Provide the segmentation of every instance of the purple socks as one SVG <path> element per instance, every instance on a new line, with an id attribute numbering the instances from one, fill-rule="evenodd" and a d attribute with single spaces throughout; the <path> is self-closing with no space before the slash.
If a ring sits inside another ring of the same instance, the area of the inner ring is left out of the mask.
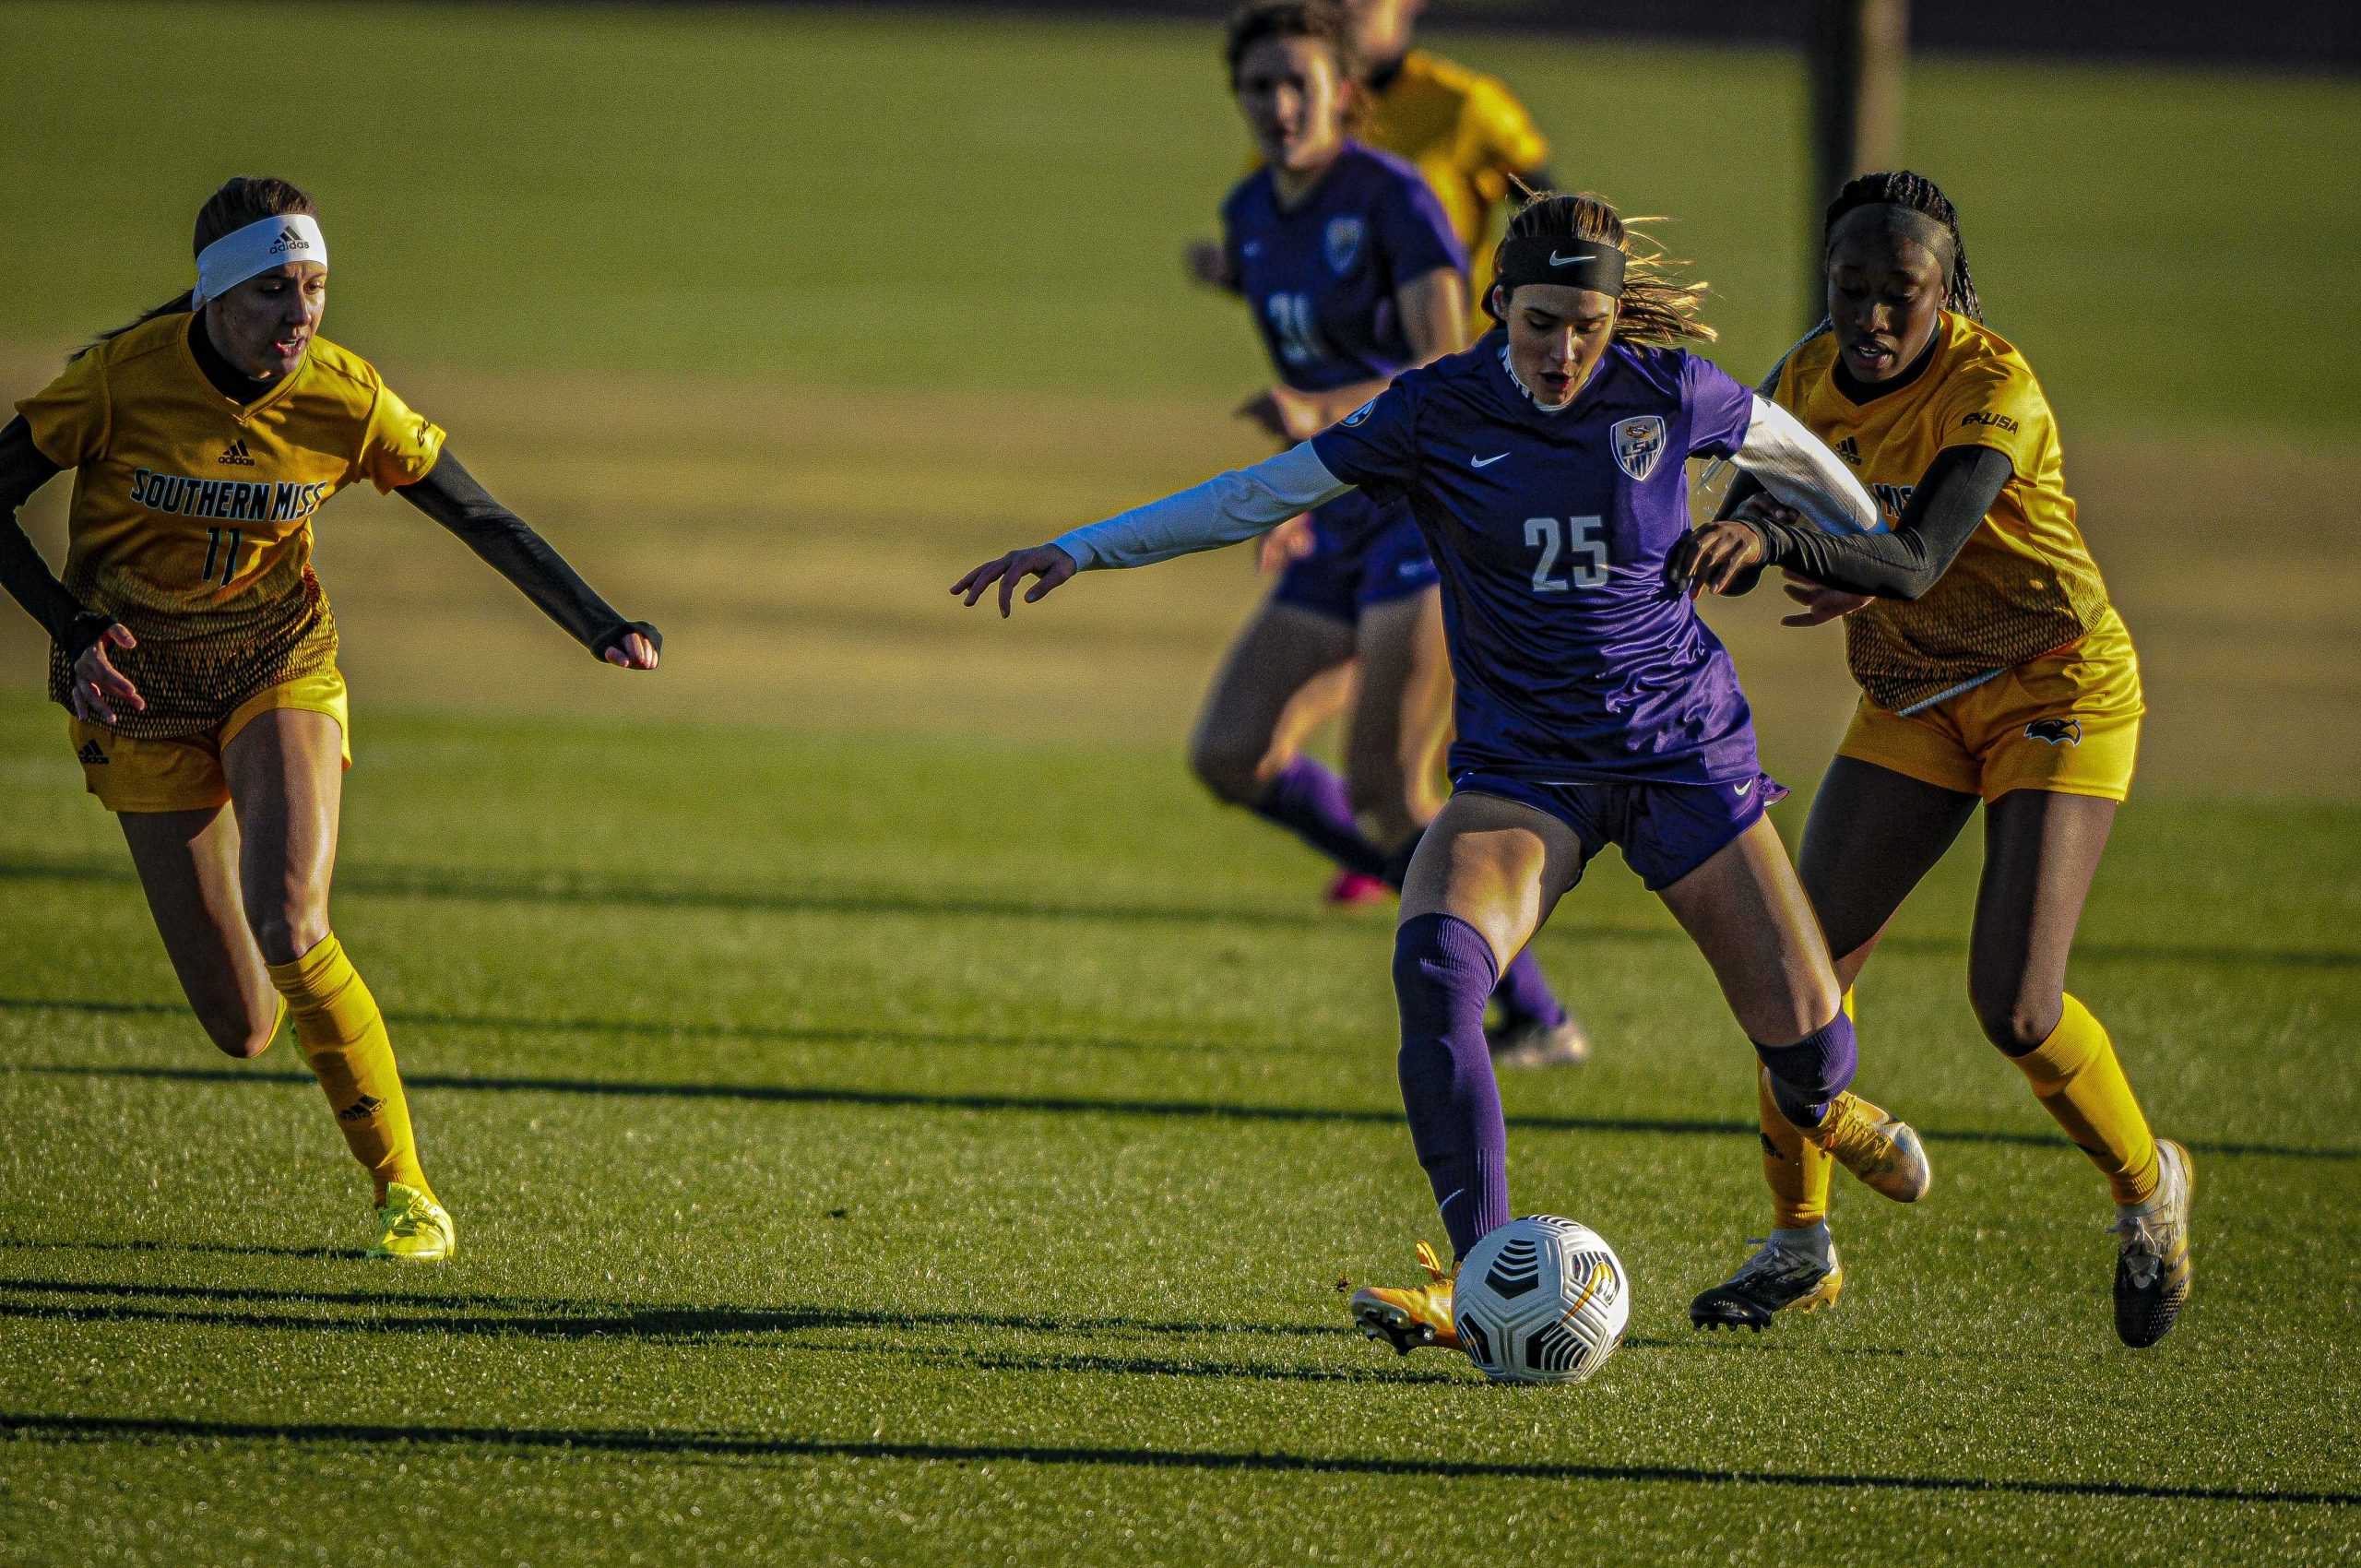
<path id="1" fill-rule="evenodd" d="M 1299 755 L 1283 767 L 1251 808 L 1256 814 L 1295 834 L 1311 848 L 1352 872 L 1374 877 L 1383 873 L 1388 858 L 1358 830 L 1344 782 L 1312 757 Z"/>
<path id="2" fill-rule="evenodd" d="M 1511 1025 L 1536 1020 L 1545 1028 L 1553 1028 L 1566 1021 L 1569 1015 L 1549 987 L 1529 945 L 1514 957 L 1501 976 L 1491 998 L 1503 1009 L 1504 1022 Z"/>
<path id="3" fill-rule="evenodd" d="M 1857 1064 L 1856 1036 L 1851 1020 L 1841 1009 L 1831 1021 L 1817 1031 L 1790 1045 L 1774 1047 L 1755 1042 L 1755 1050 L 1770 1074 L 1773 1098 L 1786 1119 L 1804 1130 L 1816 1127 L 1826 1114 L 1830 1101 L 1852 1082 Z"/>
<path id="4" fill-rule="evenodd" d="M 1453 916 L 1429 913 L 1404 922 L 1398 930 L 1393 970 L 1401 1023 L 1399 1079 L 1415 1147 L 1430 1181 L 1455 1255 L 1464 1255 L 1483 1235 L 1509 1219 L 1505 1126 L 1483 1024 L 1487 1001 L 1498 976 L 1489 945 L 1475 927 Z"/>

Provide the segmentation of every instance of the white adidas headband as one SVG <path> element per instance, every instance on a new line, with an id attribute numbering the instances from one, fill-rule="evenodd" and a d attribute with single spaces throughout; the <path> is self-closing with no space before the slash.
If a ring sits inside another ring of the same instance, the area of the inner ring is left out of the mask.
<path id="1" fill-rule="evenodd" d="M 192 308 L 201 307 L 206 301 L 218 298 L 241 282 L 291 261 L 312 261 L 326 266 L 329 257 L 318 222 L 310 215 L 297 214 L 263 219 L 234 231 L 204 248 L 197 256 L 198 281 L 192 294 Z"/>

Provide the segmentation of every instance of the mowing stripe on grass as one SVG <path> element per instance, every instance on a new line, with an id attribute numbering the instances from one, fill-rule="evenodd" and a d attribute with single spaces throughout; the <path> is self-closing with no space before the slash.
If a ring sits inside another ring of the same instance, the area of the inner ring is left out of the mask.
<path id="1" fill-rule="evenodd" d="M 982 1445 L 783 1439 L 718 1432 L 350 1424 L 280 1424 L 0 1412 L 0 1436 L 31 1441 L 250 1442 L 303 1444 L 409 1444 L 663 1455 L 1103 1466 L 1147 1468 L 1547 1480 L 1582 1480 L 1975 1493 L 2351 1507 L 2361 1503 L 2361 1493 L 2011 1479 L 1736 1471 L 1680 1467 L 1530 1464 L 1297 1454 L 1067 1446 Z"/>
<path id="2" fill-rule="evenodd" d="M 1251 1104 L 1169 1099 L 1121 1100 L 1080 1097 L 906 1091 L 869 1087 L 404 1074 L 408 1088 L 752 1102 L 896 1109 L 1400 1126 L 1399 1110 Z M 1515 1130 L 1675 1135 L 1758 1136 L 1756 1123 L 1728 1120 L 1591 1116 L 1528 1112 L 1508 1115 L 1506 1124 Z M 221 1085 L 312 1085 L 308 1074 L 236 1068 L 37 1064 L 0 1069 L 9 1074 L 155 1080 Z M 2183 1140 L 2191 1150 L 2213 1155 L 2344 1162 L 2361 1160 L 2361 1148 Z M 1920 1134 L 1930 1141 L 2039 1147 L 2070 1146 L 2060 1134 L 1924 1127 Z"/>

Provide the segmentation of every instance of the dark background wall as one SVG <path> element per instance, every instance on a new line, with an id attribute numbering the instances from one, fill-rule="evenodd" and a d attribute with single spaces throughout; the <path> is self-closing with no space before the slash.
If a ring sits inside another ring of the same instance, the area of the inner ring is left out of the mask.
<path id="1" fill-rule="evenodd" d="M 2188 61 L 2193 64 L 2237 64 L 2341 74 L 2361 74 L 2361 0 L 2261 0 L 2242 6 L 2202 0 L 1917 0 L 1911 7 L 1912 41 L 1917 48 Z M 1432 0 L 1429 20 L 1437 25 L 1531 29 L 1574 33 L 1768 42 L 1802 38 L 1812 0 L 1645 0 L 1611 4 L 1590 0 Z M 833 4 L 848 8 L 900 7 L 1122 16 L 1158 15 L 1214 18 L 1228 13 L 1231 0 L 778 0 L 786 4 Z"/>

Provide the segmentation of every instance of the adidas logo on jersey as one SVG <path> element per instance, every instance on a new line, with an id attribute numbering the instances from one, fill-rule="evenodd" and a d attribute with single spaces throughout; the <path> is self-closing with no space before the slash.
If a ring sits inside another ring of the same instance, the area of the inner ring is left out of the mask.
<path id="1" fill-rule="evenodd" d="M 241 438 L 234 441 L 218 458 L 220 463 L 235 465 L 255 466 L 255 460 L 248 452 L 245 442 Z"/>
<path id="2" fill-rule="evenodd" d="M 86 741 L 77 753 L 77 761 L 85 766 L 102 766 L 109 764 L 109 759 L 94 741 Z"/>
<path id="3" fill-rule="evenodd" d="M 1848 434 L 1834 445 L 1833 450 L 1842 458 L 1849 464 L 1858 467 L 1862 461 L 1857 439 Z"/>

